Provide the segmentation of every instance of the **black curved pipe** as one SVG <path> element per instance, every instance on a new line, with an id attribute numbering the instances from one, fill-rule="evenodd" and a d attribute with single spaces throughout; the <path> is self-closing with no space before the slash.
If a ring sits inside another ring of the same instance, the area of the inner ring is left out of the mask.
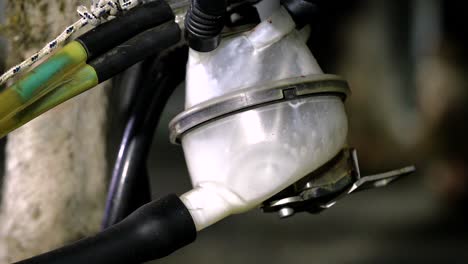
<path id="1" fill-rule="evenodd" d="M 191 5 L 187 13 L 185 23 L 185 31 L 186 39 L 190 47 L 195 50 L 201 52 L 208 52 L 217 48 L 221 39 L 220 35 L 224 26 L 227 7 L 227 0 L 192 0 Z"/>
<path id="2" fill-rule="evenodd" d="M 141 81 L 137 82 L 141 90 L 137 96 L 137 101 L 128 120 L 121 143 L 119 153 L 113 170 L 111 183 L 108 195 L 105 214 L 102 226 L 106 228 L 115 224 L 122 220 L 140 206 L 151 200 L 146 164 L 153 138 L 154 132 L 159 122 L 160 117 L 167 102 L 170 96 L 178 85 L 184 80 L 188 52 L 186 47 L 181 47 L 160 58 L 157 58 L 145 64 L 148 68 Z"/>
<path id="3" fill-rule="evenodd" d="M 17 263 L 22 264 L 100 264 L 104 263 L 123 264 L 130 264 L 141 263 L 164 257 L 181 248 L 193 242 L 196 238 L 196 229 L 190 213 L 180 199 L 175 195 L 170 195 L 160 200 L 146 204 L 121 222 L 92 237 L 81 240 L 73 244 Z"/>

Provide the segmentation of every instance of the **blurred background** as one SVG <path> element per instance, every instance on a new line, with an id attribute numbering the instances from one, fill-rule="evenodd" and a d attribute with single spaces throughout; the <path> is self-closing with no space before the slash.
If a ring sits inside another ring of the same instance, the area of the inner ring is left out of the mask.
<path id="1" fill-rule="evenodd" d="M 200 233 L 197 242 L 156 263 L 314 263 L 318 264 L 381 263 L 468 263 L 468 137 L 468 125 L 464 118 L 468 116 L 468 29 L 465 16 L 468 2 L 451 0 L 357 0 L 353 1 L 335 0 L 329 1 L 327 13 L 313 28 L 309 44 L 324 72 L 339 74 L 349 81 L 353 93 L 346 103 L 350 122 L 349 145 L 358 149 L 362 173 L 366 175 L 413 164 L 417 165 L 418 172 L 387 188 L 360 193 L 343 200 L 334 207 L 318 215 L 301 214 L 282 221 L 275 214 L 264 214 L 259 210 L 229 218 Z M 189 190 L 191 186 L 181 147 L 169 144 L 168 122 L 183 109 L 184 91 L 181 85 L 174 94 L 168 104 L 157 131 L 148 164 L 154 199 L 172 192 L 181 194 Z M 118 122 L 110 122 L 108 160 L 114 161 L 121 129 Z M 110 97 L 111 101 L 123 91 L 114 90 Z"/>

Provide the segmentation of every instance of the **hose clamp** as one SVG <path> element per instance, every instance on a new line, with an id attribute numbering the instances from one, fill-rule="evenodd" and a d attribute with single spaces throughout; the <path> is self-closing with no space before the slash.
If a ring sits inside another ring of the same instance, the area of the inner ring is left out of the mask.
<path id="1" fill-rule="evenodd" d="M 172 143 L 180 144 L 183 134 L 194 128 L 214 120 L 237 113 L 270 104 L 302 98 L 314 96 L 329 95 L 336 95 L 340 97 L 344 100 L 349 96 L 350 90 L 347 82 L 339 76 L 327 74 L 316 74 L 314 75 L 304 76 L 286 79 L 254 87 L 239 90 L 207 101 L 190 108 L 175 117 L 169 124 L 170 132 L 170 139 Z"/>

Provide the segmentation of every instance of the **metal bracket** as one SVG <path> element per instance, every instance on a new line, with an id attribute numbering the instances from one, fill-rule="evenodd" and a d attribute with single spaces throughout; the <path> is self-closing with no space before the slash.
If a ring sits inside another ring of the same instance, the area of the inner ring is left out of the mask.
<path id="1" fill-rule="evenodd" d="M 262 210 L 265 212 L 277 212 L 281 218 L 289 217 L 299 212 L 318 213 L 333 206 L 340 200 L 351 194 L 370 189 L 384 187 L 406 175 L 412 174 L 415 170 L 415 166 L 410 166 L 384 173 L 366 176 L 361 176 L 358 161 L 356 149 L 345 149 L 336 157 L 315 172 L 307 176 L 265 202 L 263 203 Z"/>

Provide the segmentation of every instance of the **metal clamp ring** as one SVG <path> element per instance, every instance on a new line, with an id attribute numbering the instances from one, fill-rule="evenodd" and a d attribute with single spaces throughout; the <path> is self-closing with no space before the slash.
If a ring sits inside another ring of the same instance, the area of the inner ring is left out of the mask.
<path id="1" fill-rule="evenodd" d="M 183 134 L 192 129 L 207 122 L 229 115 L 244 111 L 264 105 L 269 104 L 292 100 L 300 98 L 328 94 L 336 94 L 344 100 L 350 94 L 350 90 L 346 81 L 339 76 L 326 74 L 319 75 L 312 75 L 295 78 L 286 79 L 255 87 L 239 90 L 220 97 L 212 99 L 188 109 L 175 117 L 169 124 L 171 142 L 179 144 Z"/>

